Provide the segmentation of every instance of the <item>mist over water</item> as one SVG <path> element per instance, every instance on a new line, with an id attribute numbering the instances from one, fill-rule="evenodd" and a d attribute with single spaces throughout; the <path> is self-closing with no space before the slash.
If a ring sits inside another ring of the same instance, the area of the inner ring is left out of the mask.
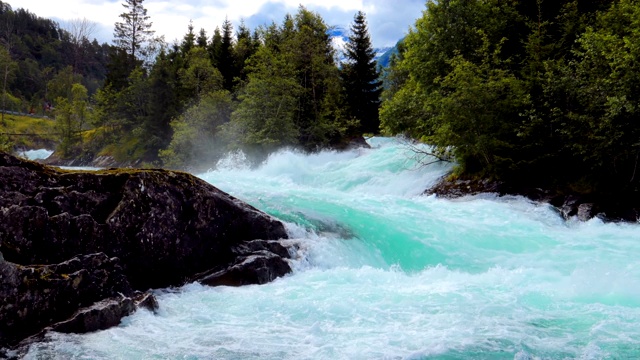
<path id="1" fill-rule="evenodd" d="M 175 291 L 158 291 L 159 315 L 141 309 L 116 328 L 87 335 L 52 335 L 53 342 L 33 347 L 27 358 L 88 359 L 558 359 L 631 359 L 640 357 L 640 224 L 605 224 L 596 219 L 584 223 L 562 220 L 553 208 L 518 197 L 497 198 L 491 195 L 446 200 L 420 194 L 449 170 L 447 163 L 418 167 L 408 149 L 393 139 L 371 138 L 373 148 L 308 155 L 287 151 L 272 155 L 264 165 L 253 170 L 228 160 L 220 169 L 197 176 L 285 222 L 296 248 L 293 274 L 261 286 L 210 288 L 193 283 Z"/>

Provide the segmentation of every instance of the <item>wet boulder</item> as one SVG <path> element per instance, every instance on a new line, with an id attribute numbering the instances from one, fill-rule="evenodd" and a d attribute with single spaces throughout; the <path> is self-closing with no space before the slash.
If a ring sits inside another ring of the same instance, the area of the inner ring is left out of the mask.
<path id="1" fill-rule="evenodd" d="M 35 163 L 19 160 L 5 154 L 0 156 L 0 249 L 7 260 L 20 264 L 50 264 L 64 261 L 78 254 L 101 252 L 120 259 L 124 271 L 134 288 L 142 290 L 179 284 L 195 274 L 215 268 L 234 264 L 237 260 L 232 248 L 254 239 L 274 240 L 288 238 L 282 223 L 216 188 L 202 180 L 186 173 L 164 170 L 148 170 L 116 169 L 94 172 L 61 171 Z"/>
<path id="2" fill-rule="evenodd" d="M 196 177 L 186 173 L 166 170 L 113 169 L 91 172 L 62 170 L 0 153 L 0 252 L 3 256 L 0 260 L 0 347 L 12 344 L 45 328 L 68 332 L 94 331 L 115 325 L 136 308 L 135 291 L 181 285 L 196 278 L 197 274 L 224 274 L 224 281 L 208 281 L 210 285 L 231 284 L 236 285 L 265 283 L 292 271 L 287 262 L 288 252 L 277 240 L 288 238 L 282 223 Z M 148 296 L 141 300 L 139 304 L 153 310 L 158 306 L 154 298 Z"/>

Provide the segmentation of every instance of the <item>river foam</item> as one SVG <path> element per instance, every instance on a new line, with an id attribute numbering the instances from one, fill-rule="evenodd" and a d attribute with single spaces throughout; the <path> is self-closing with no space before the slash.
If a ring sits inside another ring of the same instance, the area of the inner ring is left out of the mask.
<path id="1" fill-rule="evenodd" d="M 142 310 L 126 318 L 119 327 L 87 335 L 51 335 L 52 342 L 33 347 L 27 358 L 90 359 L 559 359 L 628 359 L 640 357 L 640 225 L 603 223 L 597 219 L 584 222 L 562 220 L 553 208 L 518 197 L 474 196 L 450 201 L 420 194 L 448 171 L 451 165 L 441 164 L 419 167 L 407 147 L 393 139 L 371 139 L 374 148 L 339 153 L 325 152 L 311 156 L 289 151 L 274 154 L 258 169 L 228 166 L 198 176 L 284 221 L 298 249 L 292 264 L 295 272 L 269 284 L 258 286 L 209 288 L 194 283 L 172 291 L 158 291 L 159 315 Z"/>

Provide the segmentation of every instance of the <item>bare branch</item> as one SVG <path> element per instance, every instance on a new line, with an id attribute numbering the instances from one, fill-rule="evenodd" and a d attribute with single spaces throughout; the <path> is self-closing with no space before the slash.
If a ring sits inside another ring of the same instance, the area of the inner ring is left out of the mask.
<path id="1" fill-rule="evenodd" d="M 403 136 L 398 138 L 401 143 L 410 150 L 413 154 L 411 159 L 418 163 L 420 168 L 433 164 L 442 162 L 446 162 L 450 163 L 453 162 L 453 158 L 451 154 L 447 152 L 441 153 L 435 152 L 430 148 L 425 147 L 425 144 L 421 143 L 416 140 Z"/>
<path id="2" fill-rule="evenodd" d="M 97 27 L 97 24 L 85 18 L 79 18 L 68 21 L 66 30 L 68 31 L 71 37 L 71 41 L 74 45 L 79 46 L 86 40 L 90 42 L 90 39 L 96 31 Z"/>

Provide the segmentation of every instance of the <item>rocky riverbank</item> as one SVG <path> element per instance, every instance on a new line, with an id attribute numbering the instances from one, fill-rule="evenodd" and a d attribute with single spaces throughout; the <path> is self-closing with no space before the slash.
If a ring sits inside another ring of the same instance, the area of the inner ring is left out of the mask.
<path id="1" fill-rule="evenodd" d="M 523 186 L 511 183 L 481 179 L 470 180 L 466 179 L 450 179 L 445 177 L 433 187 L 425 191 L 425 195 L 434 195 L 446 198 L 456 198 L 469 195 L 476 195 L 484 193 L 492 193 L 502 196 L 512 195 L 525 197 L 534 201 L 548 203 L 554 206 L 565 220 L 574 217 L 582 221 L 586 221 L 594 217 L 598 217 L 604 221 L 616 222 L 620 221 L 629 222 L 640 222 L 640 194 L 591 194 L 583 194 L 566 190 L 553 190 Z"/>
<path id="2" fill-rule="evenodd" d="M 27 337 L 49 330 L 68 332 L 94 331 L 118 324 L 121 318 L 135 310 L 137 302 L 153 309 L 153 302 L 145 292 L 150 289 L 182 285 L 188 281 L 200 281 L 209 285 L 237 285 L 266 283 L 291 271 L 287 259 L 289 252 L 278 240 L 288 238 L 282 223 L 187 173 L 163 170 L 130 170 L 116 169 L 94 172 L 63 171 L 0 153 L 0 295 L 0 348 L 12 347 Z"/>

